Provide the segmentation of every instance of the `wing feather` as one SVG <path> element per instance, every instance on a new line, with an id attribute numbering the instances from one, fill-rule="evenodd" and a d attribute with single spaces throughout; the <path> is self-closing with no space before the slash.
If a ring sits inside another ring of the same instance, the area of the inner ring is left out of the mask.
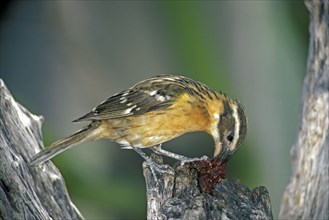
<path id="1" fill-rule="evenodd" d="M 184 86 L 180 83 L 176 83 L 172 79 L 172 75 L 163 75 L 162 78 L 159 76 L 151 78 L 147 80 L 141 82 L 130 88 L 112 96 L 93 109 L 92 111 L 85 115 L 75 120 L 74 122 L 97 120 L 111 119 L 130 116 L 143 114 L 150 111 L 158 110 L 166 108 L 172 105 L 172 104 L 184 91 Z"/>

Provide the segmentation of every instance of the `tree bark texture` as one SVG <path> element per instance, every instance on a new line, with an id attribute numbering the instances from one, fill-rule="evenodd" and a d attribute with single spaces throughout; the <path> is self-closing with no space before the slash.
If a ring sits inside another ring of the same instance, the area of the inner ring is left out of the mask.
<path id="1" fill-rule="evenodd" d="M 32 114 L 14 100 L 1 78 L 0 81 L 0 176 L 0 219 L 84 219 L 69 198 L 62 176 L 52 163 L 47 163 L 41 166 L 31 167 L 28 164 L 29 158 L 36 154 L 37 150 L 43 147 L 41 129 L 43 118 Z"/>
<path id="2" fill-rule="evenodd" d="M 290 182 L 283 195 L 281 205 L 279 216 L 282 219 L 329 219 L 329 4 L 328 0 L 314 0 L 312 1 L 305 1 L 306 6 L 310 13 L 310 41 L 308 59 L 307 74 L 304 83 L 302 98 L 302 105 L 300 125 L 296 141 L 291 150 L 292 162 L 292 172 Z"/>
<path id="3" fill-rule="evenodd" d="M 154 176 L 145 161 L 144 163 L 144 174 L 146 181 L 148 210 L 147 217 L 149 219 L 164 220 L 169 219 L 173 220 L 178 219 L 191 220 L 196 219 L 200 220 L 219 219 L 273 219 L 270 201 L 269 194 L 266 188 L 261 186 L 251 190 L 246 187 L 238 180 L 233 180 L 225 179 L 215 185 L 211 194 L 200 191 L 197 171 L 188 164 L 176 167 L 171 175 L 172 168 L 168 168 L 168 173 L 159 173 L 155 171 L 156 175 Z M 161 158 L 157 155 L 152 155 L 154 160 L 161 164 Z"/>

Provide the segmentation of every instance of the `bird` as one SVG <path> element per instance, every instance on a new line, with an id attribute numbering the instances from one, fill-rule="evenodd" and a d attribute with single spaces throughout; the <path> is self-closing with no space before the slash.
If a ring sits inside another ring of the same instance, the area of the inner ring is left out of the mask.
<path id="1" fill-rule="evenodd" d="M 139 154 L 154 168 L 158 169 L 157 165 L 141 150 L 145 148 L 151 148 L 155 153 L 176 159 L 183 163 L 206 159 L 206 156 L 193 158 L 189 158 L 166 150 L 161 148 L 161 144 L 186 133 L 199 131 L 209 133 L 214 141 L 214 150 L 213 157 L 223 162 L 227 162 L 231 156 L 239 147 L 245 138 L 247 129 L 247 120 L 244 107 L 238 100 L 231 98 L 222 91 L 215 91 L 204 84 L 184 76 L 169 74 L 163 74 L 151 77 L 138 83 L 127 89 L 112 96 L 101 103 L 91 111 L 72 122 L 89 122 L 86 126 L 70 136 L 55 142 L 35 155 L 30 161 L 30 165 L 35 166 L 43 163 L 73 146 L 83 142 L 104 138 L 108 138 L 119 144 L 124 148 L 133 149 Z"/>

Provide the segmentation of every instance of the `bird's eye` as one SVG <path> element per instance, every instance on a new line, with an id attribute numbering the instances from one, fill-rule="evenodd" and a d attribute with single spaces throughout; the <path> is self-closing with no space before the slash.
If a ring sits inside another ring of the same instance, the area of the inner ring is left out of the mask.
<path id="1" fill-rule="evenodd" d="M 231 143 L 233 140 L 234 139 L 234 135 L 232 134 L 230 134 L 226 137 L 228 142 Z"/>

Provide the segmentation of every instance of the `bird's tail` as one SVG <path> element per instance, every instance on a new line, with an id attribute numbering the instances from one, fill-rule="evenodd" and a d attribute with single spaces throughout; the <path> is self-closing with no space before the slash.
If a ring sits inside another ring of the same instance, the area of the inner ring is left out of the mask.
<path id="1" fill-rule="evenodd" d="M 30 165 L 34 166 L 37 165 L 41 164 L 49 160 L 55 156 L 59 154 L 73 146 L 80 143 L 97 139 L 101 137 L 102 127 L 101 129 L 100 123 L 94 122 L 92 122 L 92 123 L 68 137 L 61 140 L 55 142 L 49 146 L 49 147 L 42 150 L 37 154 L 30 160 Z"/>

